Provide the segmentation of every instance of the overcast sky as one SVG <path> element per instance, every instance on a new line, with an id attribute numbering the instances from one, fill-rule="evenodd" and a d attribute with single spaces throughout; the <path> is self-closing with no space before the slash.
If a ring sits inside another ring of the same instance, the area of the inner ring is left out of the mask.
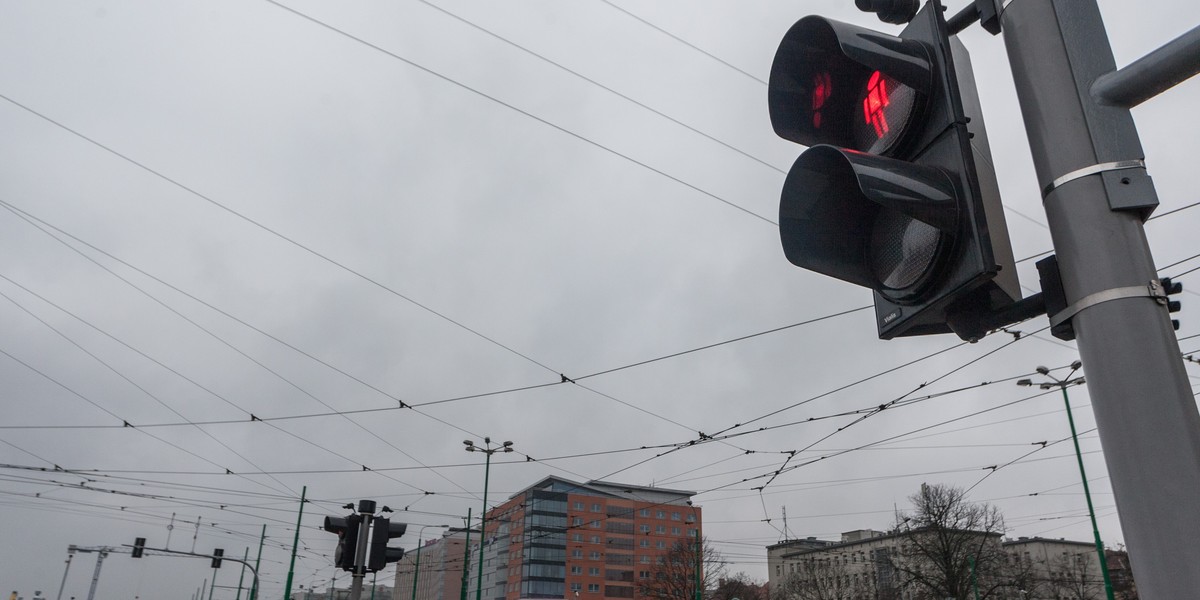
<path id="1" fill-rule="evenodd" d="M 145 536 L 153 547 L 253 555 L 264 524 L 263 598 L 282 595 L 301 490 L 307 486 L 295 583 L 327 586 L 335 537 L 318 528 L 346 502 L 373 498 L 411 526 L 401 545 L 414 548 L 420 524 L 461 524 L 469 508 L 478 516 L 485 488 L 482 455 L 463 453 L 462 439 L 512 440 L 517 453 L 495 456 L 488 500 L 493 504 L 548 475 L 695 490 L 709 536 L 737 570 L 765 580 L 765 547 L 788 535 L 831 538 L 858 528 L 886 529 L 922 482 L 972 487 L 970 498 L 999 505 L 1012 535 L 1091 539 L 1070 441 L 1061 399 L 1012 384 L 1039 365 L 1061 368 L 1078 358 L 1074 345 L 1048 337 L 995 335 L 969 346 L 951 335 L 880 342 L 870 310 L 871 292 L 793 267 L 782 256 L 775 221 L 784 173 L 802 148 L 774 136 L 767 117 L 765 82 L 778 41 L 795 20 L 814 13 L 894 32 L 845 0 L 792 2 L 676 1 L 163 2 L 0 2 L 0 369 L 0 589 L 57 595 L 68 546 L 119 546 Z M 1016 257 L 1025 258 L 1051 249 L 1002 41 L 975 27 L 961 35 L 974 59 Z M 1199 82 L 1193 80 L 1134 110 L 1164 213 L 1193 204 Z M 1119 66 L 1200 23 L 1200 3 L 1182 0 L 1146 3 L 1101 1 Z M 100 598 L 188 598 L 212 572 L 200 559 L 112 556 L 103 564 Z M 1070 392 L 1104 540 L 1114 547 L 1123 541 L 1085 389 Z M 1200 207 L 1150 221 L 1145 228 L 1163 276 L 1195 268 L 1196 244 Z M 80 555 L 69 570 L 64 597 L 85 598 L 96 555 Z M 222 567 L 214 598 L 234 598 L 238 570 Z M 871 416 L 830 416 L 900 399 L 915 400 Z M 1189 290 L 1179 337 L 1200 334 Z M 701 433 L 747 434 L 665 453 Z M 1026 295 L 1037 290 L 1033 260 L 1018 265 Z M 813 322 L 686 354 L 678 353 L 806 322 Z M 1015 328 L 1029 334 L 1047 326 L 1044 316 Z"/>

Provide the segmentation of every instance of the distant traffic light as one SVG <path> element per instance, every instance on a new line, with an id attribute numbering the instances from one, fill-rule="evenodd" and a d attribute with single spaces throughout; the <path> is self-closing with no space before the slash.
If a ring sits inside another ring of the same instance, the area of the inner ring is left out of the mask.
<path id="1" fill-rule="evenodd" d="M 406 523 L 391 523 L 388 518 L 375 517 L 373 521 L 373 531 L 370 546 L 367 571 L 376 572 L 385 568 L 387 564 L 401 560 L 405 551 L 401 548 L 392 548 L 387 546 L 389 540 L 404 535 L 407 527 Z"/>
<path id="2" fill-rule="evenodd" d="M 146 538 L 139 537 L 134 539 L 135 540 L 131 554 L 132 558 L 142 558 L 144 551 L 146 542 Z"/>
<path id="3" fill-rule="evenodd" d="M 213 555 L 211 563 L 211 568 L 215 569 L 220 568 L 222 561 L 224 550 L 220 548 L 218 548 L 213 551 Z"/>
<path id="4" fill-rule="evenodd" d="M 354 567 L 359 529 L 363 516 L 356 514 L 352 514 L 345 517 L 325 517 L 324 529 L 339 536 L 339 541 L 334 556 L 334 565 L 342 570 L 353 571 Z"/>
<path id="5" fill-rule="evenodd" d="M 799 20 L 785 35 L 777 51 L 769 78 L 768 101 L 772 126 L 779 136 L 811 147 L 796 160 L 785 181 L 780 201 L 780 235 L 786 258 L 795 265 L 874 290 L 878 332 L 880 338 L 952 332 L 967 340 L 984 336 L 986 317 L 1010 306 L 1021 297 L 969 58 L 961 43 L 948 37 L 939 2 L 931 0 L 897 37 L 813 15 Z M 912 14 L 899 8 L 892 21 L 907 20 Z"/>

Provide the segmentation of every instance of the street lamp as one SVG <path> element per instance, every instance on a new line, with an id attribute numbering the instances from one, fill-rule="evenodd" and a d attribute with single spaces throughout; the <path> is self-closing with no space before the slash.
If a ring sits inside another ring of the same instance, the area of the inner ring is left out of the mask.
<path id="1" fill-rule="evenodd" d="M 498 446 L 493 446 L 489 437 L 484 437 L 484 446 L 476 446 L 472 440 L 464 440 L 465 450 L 469 452 L 485 452 L 485 480 L 483 500 L 483 512 L 481 513 L 480 550 L 478 565 L 476 600 L 481 600 L 482 590 L 483 556 L 487 506 L 488 481 L 490 469 L 490 457 L 497 452 L 513 452 L 513 441 L 506 441 Z"/>
<path id="2" fill-rule="evenodd" d="M 420 527 L 419 532 L 419 536 L 413 574 L 412 600 L 416 600 L 418 576 L 419 576 L 419 569 L 421 549 L 423 545 L 423 531 L 425 528 L 432 527 L 447 528 L 451 526 L 447 525 L 425 525 Z"/>
<path id="3" fill-rule="evenodd" d="M 1061 390 L 1063 397 L 1077 460 L 1094 535 L 1094 539 L 1104 583 L 1107 600 L 1114 600 L 1114 595 L 1108 571 L 1106 558 L 1103 545 L 1099 533 L 1087 477 L 1082 458 L 1068 395 L 1066 387 L 1085 383 L 1085 377 L 1070 378 L 1083 365 L 1077 360 L 1070 365 L 1071 369 L 1065 378 L 1059 379 L 1051 375 L 1049 369 L 1044 366 L 1035 367 L 1038 373 L 1053 380 L 1049 382 L 1040 382 L 1036 384 L 1042 390 L 1049 390 L 1057 387 Z M 1016 382 L 1018 386 L 1031 386 L 1036 385 L 1031 379 L 1022 379 Z"/>

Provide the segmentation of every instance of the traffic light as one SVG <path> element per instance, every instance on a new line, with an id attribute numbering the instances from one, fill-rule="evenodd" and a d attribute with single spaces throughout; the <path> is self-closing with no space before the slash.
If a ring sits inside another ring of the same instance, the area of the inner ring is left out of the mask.
<path id="1" fill-rule="evenodd" d="M 363 517 L 357 514 L 351 514 L 345 517 L 325 517 L 324 529 L 339 535 L 339 541 L 334 556 L 334 566 L 345 570 L 353 572 L 360 524 Z"/>
<path id="2" fill-rule="evenodd" d="M 139 558 L 143 557 L 145 547 L 146 539 L 138 536 L 135 540 L 131 554 L 132 558 Z"/>
<path id="3" fill-rule="evenodd" d="M 220 548 L 218 548 L 213 551 L 213 556 L 211 562 L 211 568 L 215 569 L 220 568 L 222 561 L 224 550 Z"/>
<path id="4" fill-rule="evenodd" d="M 1165 297 L 1162 301 L 1167 307 L 1169 313 L 1174 313 L 1181 310 L 1181 302 L 1176 300 L 1170 300 L 1170 296 L 1182 293 L 1183 289 L 1183 284 L 1179 282 L 1173 282 L 1170 277 L 1163 277 L 1159 282 L 1163 293 Z M 1171 322 L 1174 330 L 1178 331 L 1180 325 L 1180 321 L 1172 318 Z"/>
<path id="5" fill-rule="evenodd" d="M 898 37 L 813 15 L 799 20 L 784 36 L 772 64 L 768 92 L 771 123 L 778 136 L 810 147 L 795 162 L 785 180 L 780 203 L 780 237 L 787 259 L 797 266 L 874 290 L 879 338 L 955 332 L 964 339 L 982 338 L 984 317 L 1008 308 L 1021 298 L 969 57 L 959 41 L 948 36 L 939 0 L 930 0 Z M 884 15 L 900 21 L 908 15 Z"/>
<path id="6" fill-rule="evenodd" d="M 388 518 L 375 517 L 373 521 L 373 531 L 370 545 L 367 571 L 376 572 L 385 568 L 387 564 L 401 560 L 406 552 L 401 548 L 392 548 L 387 546 L 389 540 L 404 535 L 407 527 L 407 523 L 391 523 Z"/>

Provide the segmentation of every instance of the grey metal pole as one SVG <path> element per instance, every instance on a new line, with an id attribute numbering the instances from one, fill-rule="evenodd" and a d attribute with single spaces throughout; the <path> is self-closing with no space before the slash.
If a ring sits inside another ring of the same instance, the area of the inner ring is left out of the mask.
<path id="1" fill-rule="evenodd" d="M 1100 104 L 1088 93 L 1094 81 L 1116 67 L 1096 0 L 1024 0 L 1008 4 L 1002 18 L 1004 37 L 1069 306 L 1082 307 L 1071 319 L 1084 365 L 1098 429 L 1140 597 L 1146 600 L 1166 600 L 1193 596 L 1200 587 L 1200 546 L 1194 543 L 1200 529 L 1200 511 L 1193 510 L 1195 498 L 1200 497 L 1200 415 L 1189 385 L 1166 308 L 1147 297 L 1121 297 L 1109 300 L 1120 288 L 1145 288 L 1158 277 L 1143 229 L 1144 210 L 1156 203 L 1154 187 L 1144 169 L 1133 166 L 1144 157 L 1129 110 Z"/>
<path id="2" fill-rule="evenodd" d="M 66 566 L 64 570 L 64 573 L 57 596 L 57 600 L 61 600 L 72 559 L 74 555 L 74 546 L 68 548 L 68 555 L 66 561 Z"/>
<path id="3" fill-rule="evenodd" d="M 373 516 L 373 502 L 371 508 L 371 512 L 364 511 L 364 503 L 360 502 L 359 512 L 362 518 L 359 528 L 352 580 L 349 600 L 361 600 L 361 595 L 367 560 L 367 553 L 369 529 Z"/>

